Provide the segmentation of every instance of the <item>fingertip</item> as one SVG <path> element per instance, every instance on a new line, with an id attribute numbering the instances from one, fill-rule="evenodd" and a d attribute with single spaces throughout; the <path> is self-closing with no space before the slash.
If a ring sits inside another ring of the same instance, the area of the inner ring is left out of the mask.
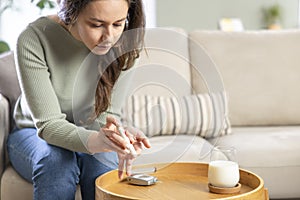
<path id="1" fill-rule="evenodd" d="M 126 174 L 127 176 L 131 176 L 132 174 L 132 172 L 131 171 L 127 171 Z"/>
<path id="2" fill-rule="evenodd" d="M 118 174 L 119 179 L 123 179 L 123 171 L 120 171 L 119 169 Z"/>
<path id="3" fill-rule="evenodd" d="M 151 146 L 150 142 L 148 138 L 145 138 L 143 141 L 144 146 L 148 148 L 151 148 Z"/>
<path id="4" fill-rule="evenodd" d="M 119 121 L 118 123 L 118 119 L 117 121 L 116 118 L 110 115 L 109 114 L 106 118 L 106 122 L 108 123 L 112 123 L 116 125 L 116 126 L 120 126 Z"/>
<path id="5" fill-rule="evenodd" d="M 111 116 L 109 114 L 106 118 L 107 121 L 113 121 L 115 119 Z"/>

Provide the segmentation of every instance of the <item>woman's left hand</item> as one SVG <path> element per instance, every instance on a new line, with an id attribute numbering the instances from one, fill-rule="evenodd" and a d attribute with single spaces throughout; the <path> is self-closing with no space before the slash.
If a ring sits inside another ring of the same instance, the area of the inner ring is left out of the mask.
<path id="1" fill-rule="evenodd" d="M 143 149 L 143 147 L 149 148 L 151 147 L 150 143 L 148 139 L 144 134 L 143 132 L 136 128 L 132 127 L 128 127 L 125 129 L 125 133 L 126 135 L 129 139 L 131 143 L 134 147 L 137 153 L 137 155 L 140 155 Z M 119 170 L 118 174 L 120 179 L 122 179 L 123 175 L 123 171 L 125 167 L 126 175 L 131 175 L 131 171 L 133 162 L 136 156 L 135 156 L 130 153 L 126 154 L 118 154 L 119 160 Z"/>
<path id="2" fill-rule="evenodd" d="M 138 129 L 133 127 L 126 127 L 125 130 L 125 134 L 129 139 L 130 142 L 133 146 L 136 152 L 136 155 L 131 154 L 131 153 L 128 148 L 126 151 L 117 151 L 118 157 L 119 158 L 118 173 L 119 178 L 122 179 L 123 175 L 125 169 L 127 175 L 131 175 L 131 171 L 133 162 L 137 155 L 140 155 L 143 149 L 143 147 L 149 148 L 151 147 L 150 143 L 148 139 L 141 130 Z M 126 148 L 126 142 L 124 139 L 120 139 L 120 134 L 117 127 L 121 125 L 114 117 L 110 116 L 108 116 L 106 120 L 106 124 L 103 128 L 114 132 L 119 135 L 111 135 L 110 140 L 112 140 L 116 145 L 121 147 Z"/>

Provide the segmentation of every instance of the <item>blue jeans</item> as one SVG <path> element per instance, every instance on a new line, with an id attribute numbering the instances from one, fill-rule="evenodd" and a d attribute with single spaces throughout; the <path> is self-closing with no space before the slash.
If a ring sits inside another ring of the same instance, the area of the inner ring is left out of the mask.
<path id="1" fill-rule="evenodd" d="M 34 200 L 74 200 L 77 185 L 80 184 L 82 199 L 85 200 L 95 200 L 95 179 L 102 174 L 118 167 L 118 160 L 116 152 L 108 152 L 97 154 L 97 157 L 102 159 L 97 159 L 92 155 L 74 152 L 55 146 L 49 144 L 38 136 L 35 128 L 23 128 L 25 129 L 15 130 L 8 136 L 7 146 L 9 158 L 15 170 L 24 178 L 33 184 L 34 190 Z"/>

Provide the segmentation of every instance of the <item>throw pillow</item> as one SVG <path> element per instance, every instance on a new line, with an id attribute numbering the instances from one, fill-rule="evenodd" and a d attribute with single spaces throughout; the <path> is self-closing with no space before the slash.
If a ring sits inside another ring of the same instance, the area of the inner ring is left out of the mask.
<path id="1" fill-rule="evenodd" d="M 161 135 L 171 135 L 180 134 L 197 135 L 206 138 L 210 138 L 230 133 L 230 124 L 227 115 L 227 102 L 224 93 L 212 93 L 208 94 L 201 94 L 179 97 L 180 98 L 172 97 L 155 96 L 145 95 L 134 95 L 130 96 L 122 110 L 122 121 L 125 126 L 133 126 L 141 130 L 149 137 Z"/>

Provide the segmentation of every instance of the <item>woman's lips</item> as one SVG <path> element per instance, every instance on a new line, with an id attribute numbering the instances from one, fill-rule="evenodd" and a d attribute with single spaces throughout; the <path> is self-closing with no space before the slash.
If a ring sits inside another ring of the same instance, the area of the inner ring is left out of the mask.
<path id="1" fill-rule="evenodd" d="M 111 45 L 97 45 L 97 49 L 98 48 L 102 50 L 107 50 L 111 48 L 113 46 Z"/>
<path id="2" fill-rule="evenodd" d="M 96 45 L 92 51 L 96 54 L 103 55 L 107 53 L 113 46 L 113 43 L 101 43 L 97 45 Z"/>

